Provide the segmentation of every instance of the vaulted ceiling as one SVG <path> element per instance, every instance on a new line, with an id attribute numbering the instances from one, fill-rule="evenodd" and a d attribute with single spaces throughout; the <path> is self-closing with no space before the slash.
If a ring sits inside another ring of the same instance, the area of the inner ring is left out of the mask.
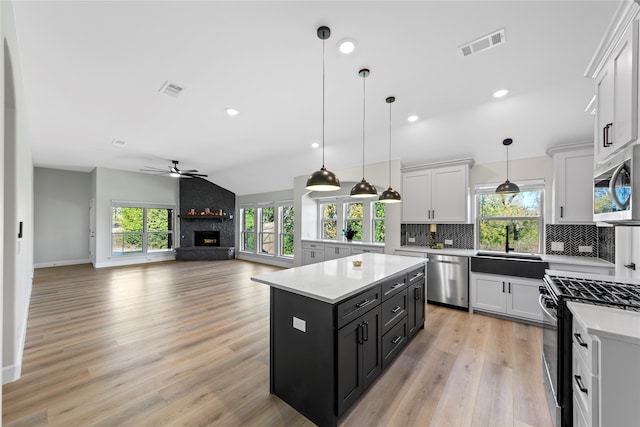
<path id="1" fill-rule="evenodd" d="M 619 2 L 615 1 L 192 1 L 50 1 L 16 1 L 16 21 L 30 133 L 35 166 L 84 171 L 99 167 L 136 171 L 146 166 L 166 168 L 174 158 L 185 168 L 209 174 L 209 180 L 241 195 L 293 187 L 293 177 L 310 173 L 321 166 L 321 150 L 310 146 L 322 140 L 322 42 L 315 33 L 319 26 L 328 25 L 333 32 L 325 44 L 326 87 L 325 108 L 326 165 L 331 170 L 359 165 L 362 160 L 363 120 L 363 83 L 357 71 L 366 66 L 372 73 L 366 80 L 365 104 L 366 163 L 384 161 L 388 158 L 389 108 L 384 99 L 393 94 L 397 100 L 392 106 L 392 155 L 406 166 L 472 156 L 478 164 L 505 159 L 501 141 L 508 136 L 514 140 L 509 153 L 511 158 L 543 156 L 547 146 L 592 139 L 593 117 L 583 111 L 593 95 L 593 81 L 582 76 Z M 506 43 L 466 57 L 459 46 L 504 27 Z M 348 56 L 339 52 L 336 43 L 346 37 L 356 41 L 356 50 Z M 185 88 L 176 98 L 158 91 L 167 80 Z M 491 94 L 500 89 L 509 89 L 509 95 L 496 100 Z M 230 118 L 224 109 L 236 108 L 240 114 Z M 413 113 L 420 118 L 412 124 L 406 120 Z"/>

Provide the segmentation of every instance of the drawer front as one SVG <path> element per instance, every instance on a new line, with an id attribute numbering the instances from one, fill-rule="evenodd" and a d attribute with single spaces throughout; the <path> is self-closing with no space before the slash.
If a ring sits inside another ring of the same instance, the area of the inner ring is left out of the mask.
<path id="1" fill-rule="evenodd" d="M 380 286 L 378 285 L 343 302 L 339 303 L 336 307 L 336 322 L 338 329 L 380 304 L 381 300 L 381 295 Z"/>
<path id="2" fill-rule="evenodd" d="M 586 362 L 583 357 L 579 354 L 578 345 L 573 343 L 572 384 L 574 399 L 578 401 L 584 413 L 584 416 L 588 425 L 592 425 L 593 422 L 598 420 L 598 377 L 594 375 L 588 367 Z"/>
<path id="3" fill-rule="evenodd" d="M 380 284 L 381 289 L 383 301 L 384 301 L 403 291 L 407 289 L 407 275 L 397 276 L 389 279 Z"/>
<path id="4" fill-rule="evenodd" d="M 387 332 L 395 323 L 407 314 L 407 292 L 402 292 L 397 294 L 393 297 L 383 302 L 382 307 L 382 316 L 383 334 Z"/>
<path id="5" fill-rule="evenodd" d="M 303 249 L 318 250 L 320 250 L 324 252 L 324 244 L 320 243 L 316 243 L 304 242 L 302 244 Z"/>
<path id="6" fill-rule="evenodd" d="M 382 361 L 383 369 L 396 357 L 407 342 L 407 321 L 405 317 L 383 336 L 382 341 L 382 349 L 383 359 Z"/>
<path id="7" fill-rule="evenodd" d="M 408 273 L 408 283 L 411 285 L 420 281 L 420 280 L 424 280 L 425 276 L 425 268 L 424 266 L 417 269 Z"/>
<path id="8" fill-rule="evenodd" d="M 351 248 L 351 254 L 354 255 L 365 253 L 374 253 L 381 254 L 385 253 L 383 248 L 371 247 L 355 247 L 355 246 Z"/>
<path id="9" fill-rule="evenodd" d="M 599 341 L 595 340 L 587 333 L 582 324 L 575 320 L 574 317 L 572 328 L 572 341 L 574 345 L 574 354 L 577 353 L 581 355 L 586 363 L 587 367 L 593 374 L 598 375 L 598 369 L 597 356 Z"/>

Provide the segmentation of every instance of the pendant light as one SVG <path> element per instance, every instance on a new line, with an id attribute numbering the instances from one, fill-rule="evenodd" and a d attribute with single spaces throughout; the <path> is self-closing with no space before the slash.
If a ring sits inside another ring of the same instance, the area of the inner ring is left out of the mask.
<path id="1" fill-rule="evenodd" d="M 366 77 L 368 77 L 370 73 L 370 69 L 361 69 L 358 73 L 363 79 L 363 149 L 363 177 L 361 181 L 353 186 L 350 193 L 351 196 L 357 198 L 365 198 L 377 196 L 377 189 L 364 178 L 365 158 L 365 83 Z"/>
<path id="2" fill-rule="evenodd" d="M 510 182 L 508 178 L 509 172 L 509 165 L 508 148 L 513 142 L 511 138 L 503 139 L 503 145 L 507 147 L 507 177 L 506 181 L 498 186 L 495 191 L 497 193 L 503 194 L 516 193 L 520 192 L 519 186 L 514 183 Z"/>
<path id="3" fill-rule="evenodd" d="M 379 197 L 379 201 L 383 203 L 398 203 L 402 202 L 400 193 L 397 191 L 392 189 L 391 184 L 391 104 L 395 101 L 395 97 L 387 97 L 385 101 L 389 104 L 389 168 L 389 185 L 388 189 L 383 192 Z"/>
<path id="4" fill-rule="evenodd" d="M 306 184 L 306 189 L 313 191 L 334 191 L 340 189 L 340 182 L 337 176 L 332 172 L 325 169 L 324 160 L 325 118 L 325 40 L 330 37 L 330 30 L 327 26 L 322 26 L 317 29 L 317 35 L 323 42 L 323 58 L 322 62 L 323 66 L 322 73 L 322 165 L 321 169 L 314 172 L 308 177 Z"/>

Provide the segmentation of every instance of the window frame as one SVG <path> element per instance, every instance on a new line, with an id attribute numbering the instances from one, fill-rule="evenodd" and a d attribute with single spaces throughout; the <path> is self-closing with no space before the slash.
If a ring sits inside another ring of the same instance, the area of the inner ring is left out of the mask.
<path id="1" fill-rule="evenodd" d="M 291 258 L 295 257 L 295 207 L 293 201 L 289 201 L 285 202 L 280 202 L 278 205 L 278 212 L 277 210 L 278 218 L 279 229 L 278 244 L 278 255 L 282 257 Z M 292 209 L 291 210 L 291 216 L 293 223 L 293 230 L 290 232 L 285 232 L 284 210 L 288 208 Z M 291 254 L 284 254 L 284 242 L 286 236 L 290 236 L 292 243 Z"/>
<path id="2" fill-rule="evenodd" d="M 487 184 L 477 185 L 475 189 L 475 207 L 476 211 L 475 220 L 475 247 L 481 250 L 480 233 L 480 224 L 482 220 L 515 221 L 524 221 L 537 220 L 538 238 L 538 243 L 536 253 L 542 253 L 544 248 L 545 206 L 545 184 L 544 180 L 531 180 L 527 181 L 519 181 L 518 185 L 520 189 L 520 193 L 538 191 L 540 195 L 539 216 L 505 216 L 485 217 L 481 216 L 480 195 L 485 194 L 490 194 L 495 193 L 495 188 L 500 184 Z"/>
<path id="3" fill-rule="evenodd" d="M 260 205 L 256 210 L 256 216 L 259 221 L 257 221 L 257 241 L 258 244 L 255 248 L 256 253 L 265 256 L 276 256 L 278 252 L 277 249 L 276 234 L 277 230 L 276 217 L 277 210 L 274 204 L 270 203 L 271 204 Z M 267 232 L 264 231 L 264 209 L 273 209 L 273 231 Z M 265 236 L 271 236 L 271 242 L 273 253 L 265 252 L 263 251 L 265 242 Z M 260 252 L 258 252 L 258 247 L 260 248 Z"/>
<path id="4" fill-rule="evenodd" d="M 324 199 L 318 201 L 319 216 L 319 235 L 321 239 L 332 240 L 338 240 L 340 233 L 338 233 L 340 221 L 339 220 L 339 212 L 338 208 L 339 204 L 338 200 L 334 198 L 330 199 Z M 335 222 L 336 236 L 335 238 L 326 237 L 324 233 L 325 229 L 325 222 Z M 324 217 L 324 210 L 323 205 L 331 204 L 335 205 L 335 209 L 336 215 L 333 219 Z"/>
<path id="5" fill-rule="evenodd" d="M 385 243 L 386 237 L 386 204 L 377 200 L 373 200 L 370 207 L 371 217 L 371 242 L 376 243 Z M 376 222 L 382 222 L 383 230 L 383 234 L 384 236 L 382 241 L 375 241 L 376 235 Z M 376 209 L 376 204 L 380 204 L 384 208 L 384 212 L 385 216 L 383 217 L 376 217 L 377 210 Z"/>
<path id="6" fill-rule="evenodd" d="M 365 226 L 366 218 L 366 208 L 367 204 L 361 199 L 348 198 L 343 201 L 342 205 L 344 214 L 343 215 L 343 229 L 349 229 L 351 222 L 360 222 L 361 238 L 356 240 L 356 235 L 354 235 L 353 241 L 363 242 L 367 241 L 365 239 L 366 230 Z M 350 218 L 348 213 L 349 211 L 349 205 L 361 205 L 362 209 L 362 218 Z M 369 236 L 369 241 L 372 241 L 371 236 Z"/>
<path id="7" fill-rule="evenodd" d="M 110 248 L 111 256 L 115 258 L 137 256 L 150 256 L 166 254 L 173 251 L 175 247 L 176 217 L 176 206 L 173 204 L 112 200 L 110 216 L 111 220 L 111 239 Z M 142 209 L 142 230 L 138 232 L 114 232 L 113 229 L 115 209 L 124 208 Z M 128 235 L 141 235 L 141 250 L 133 252 L 115 252 L 113 244 L 115 235 L 123 236 Z M 149 230 L 148 223 L 148 209 L 169 210 L 168 231 Z M 149 250 L 149 234 L 166 234 L 169 244 L 167 249 Z"/>
<path id="8" fill-rule="evenodd" d="M 239 210 L 240 216 L 240 223 L 239 227 L 240 231 L 240 252 L 252 253 L 256 253 L 256 206 L 241 206 Z M 252 210 L 254 219 L 254 225 L 252 229 L 248 230 L 246 227 L 246 215 L 245 211 Z M 253 235 L 253 248 L 249 250 L 246 249 L 246 243 L 245 236 L 249 234 Z"/>

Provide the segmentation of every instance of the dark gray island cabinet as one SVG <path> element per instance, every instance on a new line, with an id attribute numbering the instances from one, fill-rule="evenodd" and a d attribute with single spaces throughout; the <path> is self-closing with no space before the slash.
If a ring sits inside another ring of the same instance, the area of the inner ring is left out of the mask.
<path id="1" fill-rule="evenodd" d="M 424 328 L 425 314 L 425 259 L 379 254 L 361 254 L 252 277 L 253 280 L 270 285 L 270 391 L 319 426 L 335 426 L 340 418 L 383 371 L 420 329 Z M 362 266 L 353 266 L 353 260 L 362 260 Z"/>

